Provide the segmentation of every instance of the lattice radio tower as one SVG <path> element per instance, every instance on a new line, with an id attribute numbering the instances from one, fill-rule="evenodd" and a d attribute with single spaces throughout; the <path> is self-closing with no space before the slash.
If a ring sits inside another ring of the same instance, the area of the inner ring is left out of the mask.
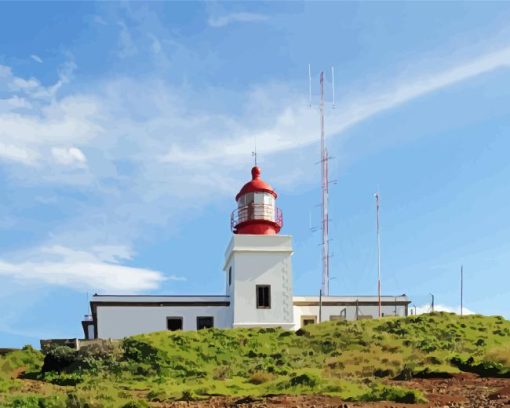
<path id="1" fill-rule="evenodd" d="M 320 72 L 320 126 L 321 158 L 320 162 L 321 166 L 321 206 L 322 254 L 322 279 L 321 292 L 322 296 L 329 296 L 330 268 L 329 233 L 329 186 L 328 163 L 329 158 L 325 140 L 325 128 L 324 113 L 325 109 L 324 92 L 324 72 Z M 310 106 L 312 105 L 311 96 L 312 92 L 311 77 L 311 68 L 309 64 L 309 90 Z M 333 99 L 333 107 L 335 106 L 334 95 L 334 68 L 331 67 Z"/>

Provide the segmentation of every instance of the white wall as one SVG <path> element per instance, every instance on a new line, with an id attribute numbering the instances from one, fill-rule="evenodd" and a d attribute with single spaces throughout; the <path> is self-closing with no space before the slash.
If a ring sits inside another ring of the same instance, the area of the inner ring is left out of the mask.
<path id="1" fill-rule="evenodd" d="M 345 313 L 347 320 L 356 320 L 356 306 L 322 306 L 322 321 L 329 321 L 331 315 L 340 315 L 342 310 L 346 309 Z M 292 329 L 296 330 L 301 327 L 301 316 L 316 316 L 318 323 L 319 321 L 319 306 L 294 306 L 294 321 L 295 325 Z M 364 305 L 360 302 L 358 309 L 358 316 L 365 315 L 369 315 L 373 318 L 378 318 L 378 306 Z M 385 316 L 395 316 L 395 305 L 385 305 L 380 309 Z M 405 316 L 405 306 L 401 305 L 396 305 L 396 316 Z"/>
<path id="2" fill-rule="evenodd" d="M 196 330 L 196 318 L 199 316 L 214 316 L 214 327 L 222 328 L 231 327 L 230 315 L 228 306 L 97 306 L 98 337 L 105 339 L 110 338 L 117 339 L 132 335 L 167 330 L 167 317 L 183 317 L 183 330 Z"/>
<path id="3" fill-rule="evenodd" d="M 234 235 L 226 253 L 225 271 L 232 267 L 233 280 L 230 288 L 231 304 L 233 315 L 233 327 L 263 327 L 280 326 L 289 328 L 293 326 L 291 257 L 292 251 L 292 237 L 277 235 L 241 235 Z M 271 307 L 267 309 L 258 309 L 256 303 L 256 285 L 271 285 Z"/>

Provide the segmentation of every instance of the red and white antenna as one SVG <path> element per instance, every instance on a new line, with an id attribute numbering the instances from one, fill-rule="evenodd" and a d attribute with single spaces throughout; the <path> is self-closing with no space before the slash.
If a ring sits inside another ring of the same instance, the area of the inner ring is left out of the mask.
<path id="1" fill-rule="evenodd" d="M 320 142 L 321 158 L 320 162 L 321 166 L 321 212 L 322 220 L 321 224 L 322 236 L 322 275 L 321 296 L 329 296 L 330 270 L 329 232 L 329 185 L 328 164 L 329 158 L 325 140 L 325 135 L 324 116 L 325 112 L 324 89 L 324 72 L 320 72 Z M 308 69 L 309 79 L 309 100 L 310 108 L 312 105 L 312 82 L 311 67 L 309 63 Z M 333 108 L 335 107 L 334 94 L 334 68 L 331 66 L 331 72 L 333 104 Z"/>
<path id="2" fill-rule="evenodd" d="M 321 162 L 322 194 L 322 260 L 323 264 L 322 269 L 322 296 L 329 296 L 329 279 L 330 281 L 329 266 L 330 255 L 329 252 L 329 221 L 328 206 L 329 202 L 328 189 L 329 185 L 328 172 L 328 156 L 327 149 L 325 145 L 324 114 L 324 73 L 321 71 L 320 78 L 320 90 L 321 94 L 320 105 L 321 146 Z"/>

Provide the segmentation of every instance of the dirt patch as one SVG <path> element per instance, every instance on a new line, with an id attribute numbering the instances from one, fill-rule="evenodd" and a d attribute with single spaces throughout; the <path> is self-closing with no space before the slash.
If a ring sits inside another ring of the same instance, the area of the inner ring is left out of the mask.
<path id="1" fill-rule="evenodd" d="M 342 401 L 340 398 L 321 396 L 275 396 L 264 398 L 236 398 L 214 397 L 206 401 L 159 403 L 153 407 L 170 408 L 273 408 L 279 407 L 292 408 L 419 408 L 431 407 L 452 408 L 510 408 L 510 378 L 483 378 L 471 373 L 454 374 L 452 378 L 415 379 L 408 381 L 391 381 L 392 384 L 420 390 L 425 394 L 429 402 L 425 404 L 403 404 L 391 402 L 358 403 Z"/>
<path id="2" fill-rule="evenodd" d="M 387 402 L 369 403 L 354 403 L 342 401 L 340 398 L 309 395 L 311 396 L 278 396 L 256 399 L 245 398 L 239 399 L 214 397 L 206 401 L 160 403 L 154 407 L 177 408 L 268 408 L 274 408 L 278 407 L 293 408 L 349 408 L 360 407 L 383 408 L 416 408 L 427 407 L 427 404 L 400 404 Z"/>

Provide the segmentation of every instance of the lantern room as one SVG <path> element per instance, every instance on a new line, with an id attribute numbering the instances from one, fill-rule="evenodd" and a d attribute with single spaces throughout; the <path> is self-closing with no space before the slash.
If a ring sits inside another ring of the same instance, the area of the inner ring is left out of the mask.
<path id="1" fill-rule="evenodd" d="M 283 219 L 281 210 L 275 206 L 275 202 L 277 195 L 271 186 L 265 182 L 260 177 L 261 169 L 256 166 L 251 169 L 252 176 L 252 180 L 244 185 L 236 197 L 237 209 L 232 212 L 231 219 L 231 226 L 233 233 L 238 234 L 273 235 L 278 234 L 283 224 Z"/>

